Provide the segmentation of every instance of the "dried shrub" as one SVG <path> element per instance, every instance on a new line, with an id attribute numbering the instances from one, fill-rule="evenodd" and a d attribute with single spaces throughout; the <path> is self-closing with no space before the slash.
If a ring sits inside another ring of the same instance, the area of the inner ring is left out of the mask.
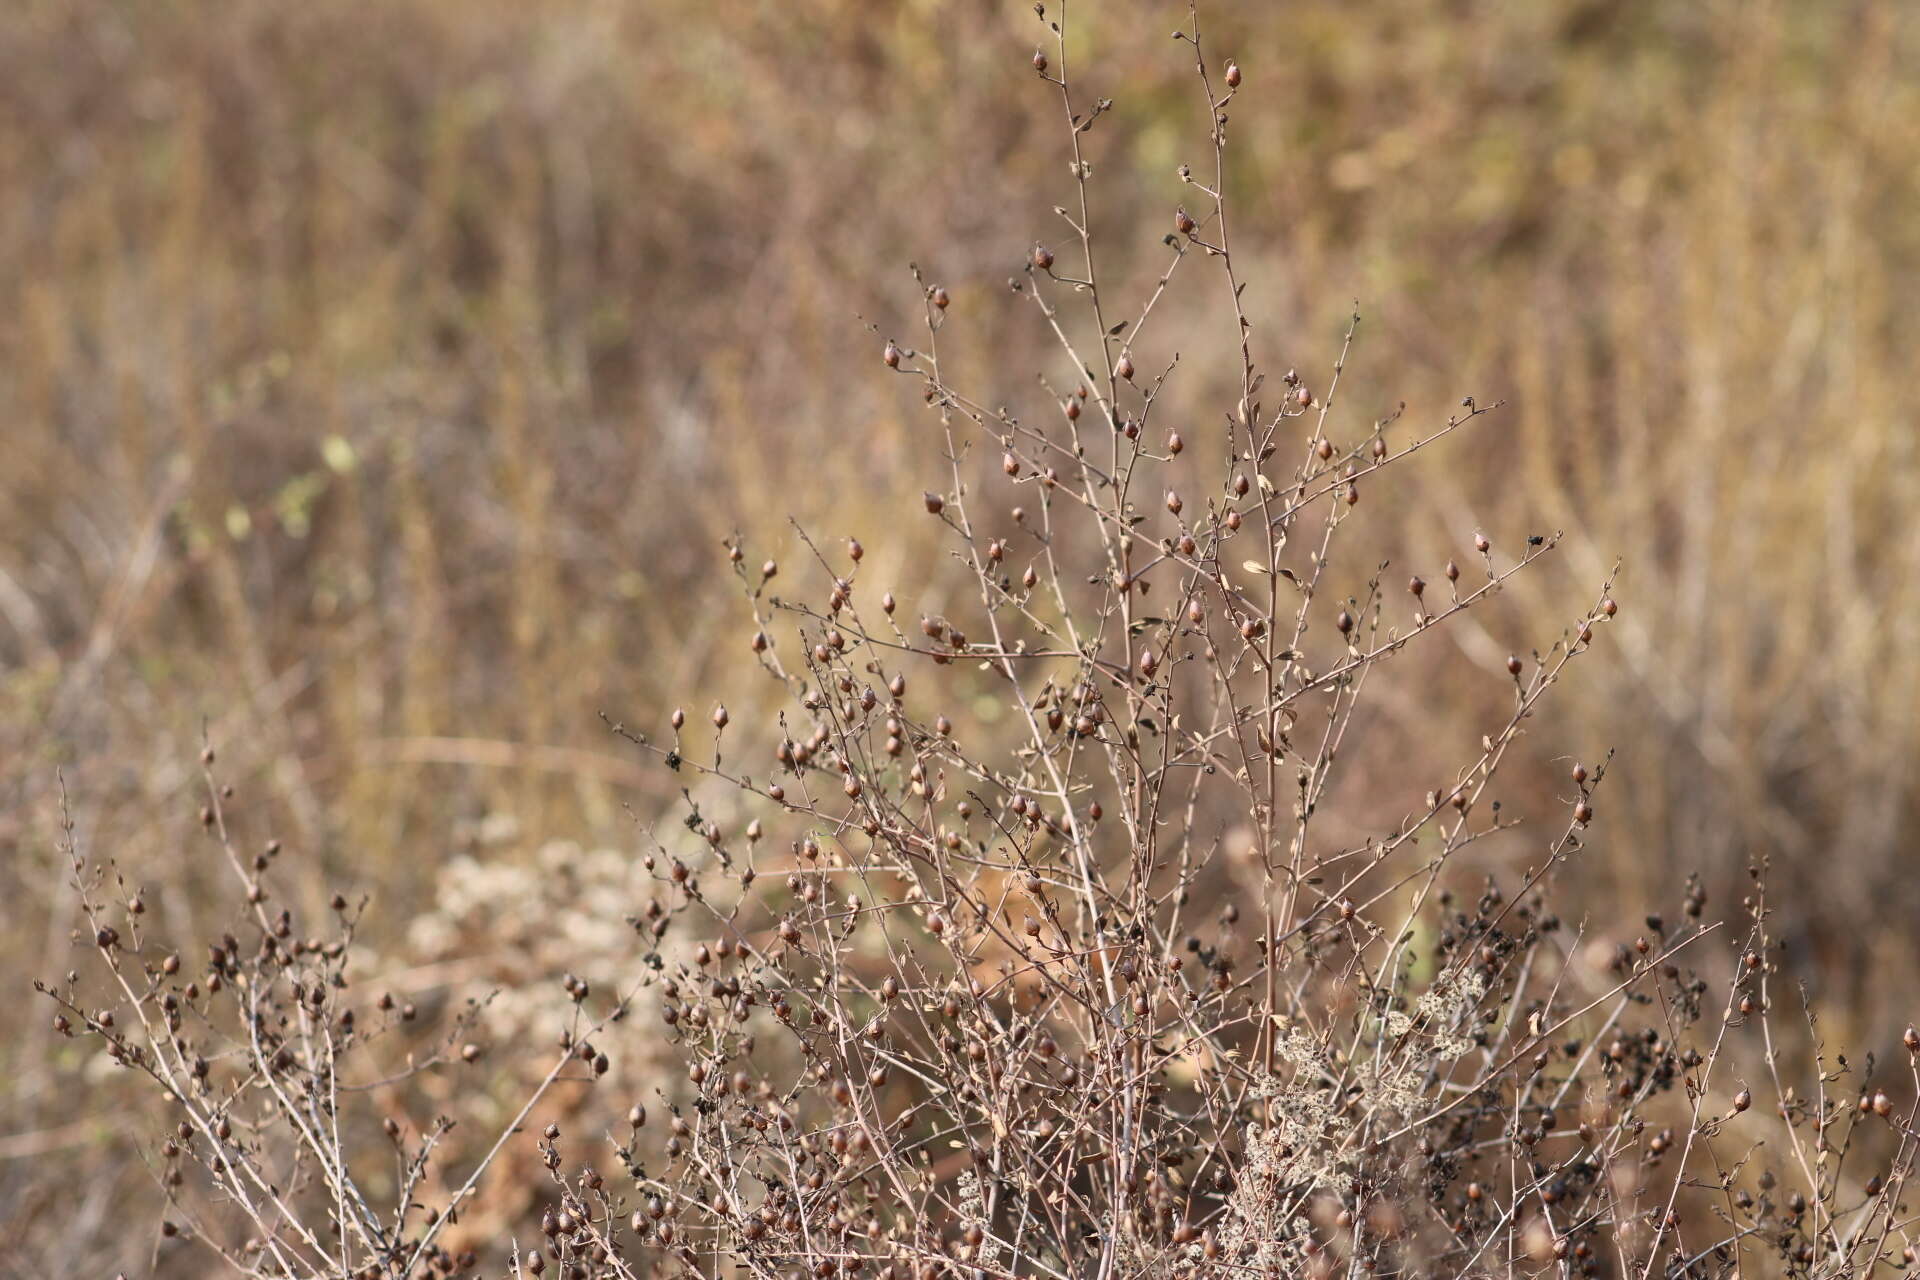
<path id="1" fill-rule="evenodd" d="M 726 546 L 753 617 L 740 646 L 787 697 L 772 723 L 674 711 L 660 733 L 611 728 L 686 785 L 681 824 L 595 884 L 623 902 L 636 953 L 620 978 L 566 976 L 560 1036 L 508 1121 L 449 1170 L 450 1118 L 410 1119 L 432 1082 L 540 1040 L 523 1001 L 504 1024 L 476 999 L 429 1048 L 409 1047 L 413 1007 L 362 991 L 352 966 L 359 905 L 337 896 L 318 934 L 273 904 L 274 850 L 242 854 L 208 748 L 206 825 L 247 899 L 241 921 L 191 964 L 150 937 L 138 892 L 67 840 L 90 940 L 116 995 L 93 1001 L 79 972 L 45 985 L 62 1034 L 92 1037 L 165 1099 L 154 1163 L 168 1199 L 158 1245 L 189 1236 L 243 1275 L 302 1277 L 453 1275 L 503 1263 L 516 1275 L 1010 1276 L 1636 1274 L 1853 1276 L 1902 1259 L 1916 1131 L 1875 1073 L 1815 1050 L 1811 1092 L 1783 1070 L 1770 1015 L 1777 970 L 1761 866 L 1733 931 L 1707 921 L 1699 882 L 1686 884 L 1676 924 L 1568 924 L 1552 904 L 1556 869 L 1583 849 L 1607 766 L 1580 766 L 1517 882 L 1472 881 L 1468 851 L 1516 829 L 1494 786 L 1547 695 L 1618 614 L 1607 582 L 1541 646 L 1505 662 L 1512 705 L 1445 779 L 1368 778 L 1336 790 L 1393 658 L 1464 625 L 1558 542 L 1524 534 L 1509 556 L 1479 533 L 1476 560 L 1404 579 L 1365 555 L 1369 494 L 1500 406 L 1468 399 L 1424 428 L 1349 414 L 1340 393 L 1358 316 L 1322 379 L 1263 367 L 1229 230 L 1229 106 L 1258 81 L 1204 41 L 1197 12 L 1178 34 L 1205 111 L 1204 166 L 1182 167 L 1161 272 L 1134 308 L 1098 272 L 1086 137 L 1112 108 L 1069 76 L 1066 35 L 1045 11 L 1033 75 L 1061 107 L 1071 181 L 1060 243 L 1034 242 L 1008 288 L 1058 345 L 1035 413 L 1018 414 L 948 380 L 941 348 L 969 312 L 923 272 L 913 334 L 875 332 L 883 367 L 918 388 L 945 474 L 906 509 L 940 525 L 966 595 L 923 615 L 902 597 L 933 582 L 874 582 L 865 544 L 803 538 L 806 572 Z M 610 1043 L 638 1016 L 676 1063 L 593 1158 L 586 1139 L 534 1114 L 555 1091 L 606 1077 Z M 1230 380 L 1229 404 L 1173 417 L 1187 335 L 1161 337 L 1155 310 L 1174 288 L 1212 292 Z M 459 1248 L 461 1218 L 507 1149 L 534 1152 L 545 1205 L 537 1230 L 503 1221 Z M 1726 1066 L 1740 1037 L 1763 1041 L 1769 1109 Z M 417 927 L 441 943 L 471 902 Z M 527 886 L 495 885 L 478 896 L 537 898 Z"/>

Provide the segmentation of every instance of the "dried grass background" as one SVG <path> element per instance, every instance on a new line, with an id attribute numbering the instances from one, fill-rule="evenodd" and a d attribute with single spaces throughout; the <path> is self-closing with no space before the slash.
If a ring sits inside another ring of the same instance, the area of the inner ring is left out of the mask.
<path id="1" fill-rule="evenodd" d="M 790 524 L 866 540 L 880 569 L 939 612 L 942 562 L 912 511 L 937 472 L 911 390 L 879 368 L 876 334 L 908 331 L 914 260 L 953 290 L 960 374 L 1016 403 L 1038 404 L 1035 320 L 1004 289 L 1068 185 L 1052 100 L 1031 91 L 1029 7 L 978 3 L 395 3 L 114 4 L 22 0 L 0 36 L 0 872 L 8 982 L 67 969 L 75 915 L 56 849 L 55 769 L 64 769 L 84 842 L 118 860 L 182 929 L 218 927 L 197 839 L 196 751 L 205 724 L 232 779 L 295 854 L 313 904 L 345 878 L 376 890 L 372 945 L 417 990 L 547 980 L 556 964 L 479 916 L 422 939 L 406 922 L 443 909 L 462 855 L 533 870 L 554 839 L 619 848 L 674 799 L 674 781 L 610 740 L 597 712 L 657 724 L 676 703 L 764 701 L 719 542 L 737 529 L 755 554 L 800 559 Z M 1623 615 L 1530 746 L 1537 788 L 1558 788 L 1560 753 L 1620 750 L 1574 902 L 1631 923 L 1697 868 L 1724 902 L 1749 858 L 1771 856 L 1783 931 L 1838 1037 L 1889 1053 L 1912 1012 L 1886 981 L 1913 968 L 1920 706 L 1907 672 L 1920 647 L 1920 399 L 1910 369 L 1920 290 L 1920 18 L 1900 3 L 1298 3 L 1215 14 L 1213 38 L 1248 69 L 1233 123 L 1257 340 L 1307 373 L 1329 365 L 1355 298 L 1366 317 L 1345 394 L 1355 415 L 1508 398 L 1486 429 L 1437 451 L 1419 487 L 1391 492 L 1405 544 L 1430 548 L 1565 529 L 1564 551 L 1504 603 L 1511 634 L 1459 633 L 1486 686 L 1435 683 L 1375 727 L 1384 784 L 1414 794 L 1419 762 L 1474 741 L 1505 694 L 1504 655 L 1567 624 L 1560 611 L 1621 560 Z M 0 1048 L 0 1249 L 27 1275 L 121 1259 L 106 1224 L 147 1177 L 124 1144 L 136 1124 L 107 1077 L 79 1103 L 63 1080 L 85 1066 L 35 1011 Z M 1126 0 L 1082 33 L 1116 108 L 1089 143 L 1108 200 L 1097 216 L 1127 281 L 1150 282 L 1196 122 L 1164 6 Z"/>

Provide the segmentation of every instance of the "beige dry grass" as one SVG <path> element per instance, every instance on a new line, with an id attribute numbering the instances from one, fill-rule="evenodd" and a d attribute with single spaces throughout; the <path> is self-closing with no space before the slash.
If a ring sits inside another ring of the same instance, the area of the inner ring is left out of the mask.
<path id="1" fill-rule="evenodd" d="M 751 634 L 711 565 L 735 529 L 760 553 L 794 554 L 787 514 L 824 533 L 873 537 L 929 482 L 900 384 L 875 376 L 873 324 L 904 328 L 913 258 L 950 283 L 957 311 L 986 317 L 1061 187 L 1050 113 L 1026 97 L 1026 8 L 714 0 L 688 14 L 645 3 L 265 3 L 237 11 L 26 0 L 0 35 L 0 308 L 0 889 L 13 906 L 4 973 L 64 969 L 73 900 L 58 888 L 53 770 L 64 767 L 86 840 L 117 857 L 182 927 L 212 927 L 188 841 L 201 725 L 301 859 L 311 906 L 343 875 L 380 887 L 380 916 L 401 922 L 437 894 L 432 872 L 466 832 L 507 814 L 524 837 L 497 850 L 526 860 L 551 837 L 615 841 L 666 798 L 638 785 L 595 714 L 650 715 L 701 690 L 747 708 L 760 693 L 714 660 Z M 1494 431 L 1436 454 L 1430 483 L 1398 493 L 1398 552 L 1566 529 L 1564 564 L 1515 587 L 1501 633 L 1465 634 L 1464 660 L 1491 666 L 1618 560 L 1625 566 L 1614 660 L 1588 667 L 1533 757 L 1617 745 L 1605 831 L 1581 892 L 1633 914 L 1667 899 L 1674 869 L 1699 868 L 1724 902 L 1751 856 L 1774 858 L 1789 951 L 1805 959 L 1837 1037 L 1890 1050 L 1909 1015 L 1875 978 L 1913 966 L 1911 834 L 1920 815 L 1920 706 L 1903 674 L 1920 647 L 1920 399 L 1909 370 L 1920 263 L 1920 24 L 1905 4 L 1461 3 L 1414 20 L 1399 6 L 1311 1 L 1233 14 L 1222 32 L 1260 85 L 1234 113 L 1262 336 L 1324 366 L 1354 297 L 1366 312 L 1352 404 L 1510 399 Z M 0 1248 L 46 1269 L 106 1266 L 97 1236 L 46 1207 L 76 1169 L 118 1169 L 121 1103 L 105 1089 L 82 1115 L 54 1083 L 78 1063 L 36 1023 L 2 1050 Z M 1103 212 L 1117 278 L 1144 289 L 1156 245 L 1133 230 L 1172 213 L 1194 107 L 1162 47 L 1170 22 L 1143 4 L 1093 37 L 1118 110 L 1099 137 L 1099 164 L 1150 175 Z M 1501 694 L 1437 683 L 1416 705 L 1383 709 L 1383 751 L 1410 773 L 1476 737 Z M 1035 334 L 1016 316 L 952 355 L 957 381 L 1032 400 Z M 875 573 L 941 589 L 932 545 L 910 527 Z"/>

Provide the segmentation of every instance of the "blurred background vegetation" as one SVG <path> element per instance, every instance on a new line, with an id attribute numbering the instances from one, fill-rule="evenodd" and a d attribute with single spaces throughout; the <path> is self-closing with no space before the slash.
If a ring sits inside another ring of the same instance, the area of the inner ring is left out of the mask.
<path id="1" fill-rule="evenodd" d="M 1067 239 L 1050 208 L 1069 194 L 1058 102 L 1027 65 L 1039 28 L 1024 2 L 281 0 L 218 7 L 184 0 L 14 0 L 0 44 L 0 887 L 9 905 L 0 962 L 21 1022 L 0 1055 L 0 1251 L 37 1275 L 128 1248 L 87 1242 L 145 1173 L 123 1144 L 133 1123 L 105 1085 L 80 1104 L 59 1080 L 81 1065 L 22 989 L 73 964 L 54 775 L 63 770 L 84 847 L 114 857 L 183 931 L 221 927 L 195 817 L 203 725 L 260 825 L 295 849 L 309 907 L 343 881 L 374 892 L 370 945 L 407 961 L 420 991 L 448 982 L 447 953 L 502 983 L 550 976 L 485 925 L 442 928 L 430 958 L 400 936 L 463 852 L 532 867 L 555 839 L 624 848 L 673 801 L 674 781 L 619 749 L 596 713 L 657 727 L 673 705 L 766 704 L 720 540 L 738 531 L 753 557 L 805 558 L 789 523 L 867 541 L 869 568 L 938 612 L 942 554 L 912 512 L 943 471 L 913 389 L 878 365 L 881 336 L 913 337 L 915 260 L 955 297 L 943 353 L 986 401 L 1040 407 L 1034 374 L 1064 375 L 1006 284 L 1034 239 Z M 1688 869 L 1731 906 L 1751 859 L 1771 858 L 1786 936 L 1838 1042 L 1887 1050 L 1914 1010 L 1886 992 L 1920 960 L 1913 839 L 1920 816 L 1920 403 L 1912 366 L 1920 288 L 1920 12 L 1898 0 L 1290 1 L 1202 15 L 1248 75 L 1231 120 L 1236 232 L 1261 359 L 1323 381 L 1356 298 L 1365 317 L 1335 422 L 1356 437 L 1400 399 L 1424 430 L 1467 394 L 1510 407 L 1417 463 L 1374 516 L 1399 572 L 1563 528 L 1563 551 L 1511 591 L 1502 635 L 1463 627 L 1453 661 L 1392 695 L 1381 763 L 1456 762 L 1511 694 L 1499 662 L 1556 637 L 1618 560 L 1623 614 L 1530 738 L 1531 787 L 1552 798 L 1567 754 L 1619 751 L 1570 906 L 1626 920 L 1675 902 Z M 1083 12 L 1073 45 L 1087 92 L 1116 100 L 1088 140 L 1117 289 L 1148 286 L 1206 120 L 1171 4 L 1117 0 Z M 1233 375 L 1230 338 L 1159 324 L 1194 416 L 1218 423 Z"/>

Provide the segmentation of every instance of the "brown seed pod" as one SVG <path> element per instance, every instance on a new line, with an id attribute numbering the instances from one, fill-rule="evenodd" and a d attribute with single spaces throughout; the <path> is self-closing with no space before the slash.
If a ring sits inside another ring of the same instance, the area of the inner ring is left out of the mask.
<path id="1" fill-rule="evenodd" d="M 1225 72 L 1225 81 L 1229 88 L 1236 88 L 1240 85 L 1242 77 L 1241 71 L 1236 62 L 1228 62 Z"/>
<path id="2" fill-rule="evenodd" d="M 1052 252 L 1046 246 L 1036 244 L 1030 254 L 1032 265 L 1042 271 L 1049 271 L 1055 260 Z"/>
<path id="3" fill-rule="evenodd" d="M 1170 455 L 1178 455 L 1184 450 L 1184 441 L 1179 431 L 1169 432 L 1167 448 Z"/>
<path id="4" fill-rule="evenodd" d="M 940 310 L 944 310 L 950 305 L 950 298 L 947 290 L 941 286 L 936 286 L 931 292 L 931 300 L 934 306 Z"/>
<path id="5" fill-rule="evenodd" d="M 1032 64 L 1037 73 L 1045 74 L 1049 64 L 1048 60 L 1043 51 L 1036 50 L 1032 58 Z"/>
<path id="6" fill-rule="evenodd" d="M 925 490 L 923 497 L 925 508 L 929 513 L 939 515 L 944 509 L 944 499 L 941 495 Z"/>
<path id="7" fill-rule="evenodd" d="M 1135 372 L 1134 364 L 1128 354 L 1122 353 L 1116 362 L 1114 369 L 1115 375 L 1123 380 L 1131 381 Z"/>
<path id="8" fill-rule="evenodd" d="M 1196 225 L 1183 206 L 1176 209 L 1174 223 L 1177 233 L 1184 235 L 1190 235 L 1194 232 Z"/>
<path id="9" fill-rule="evenodd" d="M 890 368 L 896 369 L 900 366 L 902 358 L 902 352 L 895 344 L 888 342 L 883 349 L 883 362 Z"/>

